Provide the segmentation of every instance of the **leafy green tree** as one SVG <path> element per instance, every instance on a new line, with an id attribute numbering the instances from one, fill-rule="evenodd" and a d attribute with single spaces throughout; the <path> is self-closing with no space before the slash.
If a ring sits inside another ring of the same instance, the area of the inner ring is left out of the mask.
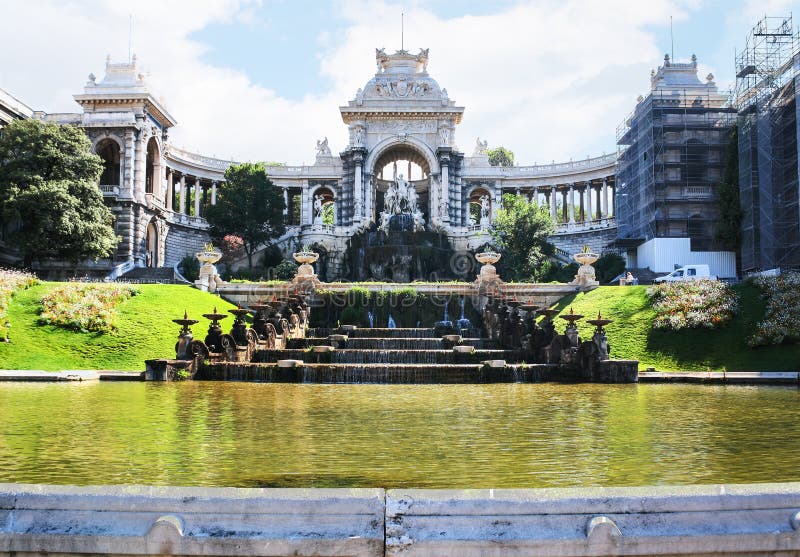
<path id="1" fill-rule="evenodd" d="M 489 163 L 493 166 L 510 167 L 514 166 L 514 153 L 504 147 L 500 146 L 493 149 L 489 149 L 487 152 L 489 159 Z"/>
<path id="2" fill-rule="evenodd" d="M 259 245 L 280 236 L 285 230 L 283 213 L 285 206 L 282 194 L 268 178 L 265 163 L 243 163 L 230 166 L 224 175 L 226 180 L 218 190 L 217 204 L 207 208 L 206 218 L 211 226 L 210 235 L 215 242 L 219 242 L 227 235 L 232 234 L 242 239 L 244 250 L 248 258 L 248 269 L 252 274 L 253 266 L 253 255 Z"/>
<path id="3" fill-rule="evenodd" d="M 101 158 L 91 152 L 91 142 L 79 128 L 29 119 L 15 121 L 5 128 L 0 141 L 0 201 L 3 222 L 19 224 L 10 234 L 11 243 L 20 250 L 25 265 L 30 267 L 34 260 L 50 257 L 70 261 L 76 273 L 79 262 L 87 258 L 96 258 L 109 256 L 119 240 L 114 234 L 112 213 L 104 204 L 102 194 L 97 184 L 102 170 Z"/>
<path id="4" fill-rule="evenodd" d="M 498 212 L 493 225 L 492 235 L 503 256 L 500 261 L 501 275 L 506 279 L 519 281 L 532 280 L 539 280 L 549 268 L 548 258 L 556 252 L 554 246 L 548 242 L 548 237 L 554 229 L 546 207 L 539 207 L 523 198 L 506 193 L 503 197 L 503 206 Z"/>
<path id="5" fill-rule="evenodd" d="M 324 225 L 334 225 L 335 219 L 335 203 L 329 203 L 324 205 L 322 209 L 322 221 Z"/>
<path id="6" fill-rule="evenodd" d="M 625 271 L 626 266 L 626 262 L 624 258 L 618 254 L 609 252 L 604 254 L 595 262 L 594 266 L 597 278 L 601 285 L 609 282 Z"/>
<path id="7" fill-rule="evenodd" d="M 731 133 L 726 153 L 725 168 L 723 178 L 718 189 L 719 197 L 720 217 L 717 225 L 716 238 L 728 249 L 736 251 L 738 260 L 741 243 L 741 224 L 743 214 L 740 201 L 738 153 L 738 128 L 734 126 Z"/>

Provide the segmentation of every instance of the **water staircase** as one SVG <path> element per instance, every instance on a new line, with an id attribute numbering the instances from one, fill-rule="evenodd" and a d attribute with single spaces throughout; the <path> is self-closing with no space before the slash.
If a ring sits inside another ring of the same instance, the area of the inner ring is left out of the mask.
<path id="1" fill-rule="evenodd" d="M 546 380 L 558 366 L 543 364 L 532 365 L 524 363 L 522 351 L 501 349 L 493 339 L 457 335 L 441 337 L 434 328 L 349 328 L 345 329 L 313 328 L 308 330 L 306 337 L 289 339 L 284 349 L 258 350 L 250 362 L 212 362 L 201 365 L 194 379 L 216 380 L 316 383 L 446 383 L 532 382 Z"/>

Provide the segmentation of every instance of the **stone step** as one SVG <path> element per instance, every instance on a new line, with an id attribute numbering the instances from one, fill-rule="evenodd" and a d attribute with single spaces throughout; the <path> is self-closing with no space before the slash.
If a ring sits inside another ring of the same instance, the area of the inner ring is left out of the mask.
<path id="1" fill-rule="evenodd" d="M 505 350 L 475 350 L 471 352 L 460 353 L 453 350 L 367 350 L 346 348 L 334 350 L 330 352 L 316 352 L 303 349 L 271 350 L 264 350 L 257 352 L 254 356 L 254 362 L 271 363 L 287 359 L 300 360 L 306 363 L 322 363 L 359 365 L 386 364 L 433 365 L 446 364 L 460 365 L 465 364 L 478 364 L 488 360 L 504 360 L 509 363 L 521 363 L 524 357 L 519 351 Z"/>
<path id="2" fill-rule="evenodd" d="M 354 338 L 350 337 L 346 343 L 345 349 L 382 350 L 438 350 L 444 348 L 442 340 L 438 338 L 374 338 L 368 337 Z M 312 337 L 303 339 L 290 339 L 287 348 L 298 349 L 321 345 L 330 345 L 331 341 L 326 337 Z M 481 338 L 463 338 L 461 344 L 467 346 L 472 346 L 479 349 L 495 349 L 499 348 L 496 340 Z"/>
<path id="3" fill-rule="evenodd" d="M 415 365 L 399 364 L 302 364 L 295 367 L 279 367 L 273 364 L 243 363 L 221 363 L 204 365 L 195 378 L 204 380 L 310 383 L 362 383 L 385 384 L 457 384 L 505 382 L 528 382 L 548 380 L 554 366 L 543 365 L 491 367 L 480 364 L 465 364 L 455 365 L 433 364 Z"/>
<path id="4" fill-rule="evenodd" d="M 358 328 L 346 334 L 353 338 L 432 338 L 436 337 L 435 332 L 433 328 Z"/>

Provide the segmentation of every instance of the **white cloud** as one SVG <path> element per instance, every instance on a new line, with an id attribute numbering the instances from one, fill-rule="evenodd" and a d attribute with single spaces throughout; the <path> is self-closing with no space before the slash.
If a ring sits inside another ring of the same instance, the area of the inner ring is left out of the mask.
<path id="1" fill-rule="evenodd" d="M 213 45 L 204 44 L 202 30 L 212 22 L 225 21 L 243 25 L 262 24 L 257 9 L 260 4 L 244 0 L 140 1 L 134 4 L 110 0 L 68 3 L 42 0 L 4 5 L 2 12 L 19 23 L 4 30 L 4 42 L 15 47 L 0 49 L 0 85 L 37 109 L 52 111 L 76 111 L 70 95 L 80 92 L 89 71 L 101 76 L 106 52 L 110 52 L 118 59 L 128 55 L 128 13 L 135 15 L 135 50 L 155 89 L 180 123 L 172 135 L 175 143 L 207 154 L 246 160 L 312 161 L 315 140 L 327 135 L 334 151 L 345 147 L 346 131 L 337 111 L 374 73 L 374 47 L 398 48 L 398 4 L 352 0 L 340 8 L 349 24 L 343 34 L 320 33 L 318 60 L 321 76 L 331 79 L 330 90 L 298 100 L 285 99 L 266 87 L 253 83 L 244 72 L 203 63 L 202 54 Z M 519 163 L 579 158 L 614 149 L 615 127 L 633 107 L 636 97 L 647 91 L 649 71 L 662 57 L 649 26 L 662 24 L 672 13 L 677 19 L 686 15 L 684 9 L 668 0 L 595 2 L 546 0 L 511 7 L 497 14 L 443 19 L 421 6 L 406 7 L 406 48 L 431 47 L 430 72 L 458 103 L 467 108 L 457 135 L 458 143 L 469 153 L 477 135 L 488 138 L 490 145 L 504 145 L 516 152 Z M 293 79 L 290 74 L 275 79 Z"/>

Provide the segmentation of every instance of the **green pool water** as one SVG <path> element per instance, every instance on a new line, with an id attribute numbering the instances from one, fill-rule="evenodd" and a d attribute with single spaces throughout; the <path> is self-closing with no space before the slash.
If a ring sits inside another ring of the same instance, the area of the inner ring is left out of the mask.
<path id="1" fill-rule="evenodd" d="M 0 482 L 68 484 L 143 484 L 257 487 L 422 487 L 439 488 L 591 486 L 787 481 L 800 480 L 800 389 L 773 387 L 726 387 L 679 385 L 613 385 L 510 384 L 462 386 L 314 385 L 192 382 L 167 384 L 97 382 L 61 384 L 0 384 Z"/>

